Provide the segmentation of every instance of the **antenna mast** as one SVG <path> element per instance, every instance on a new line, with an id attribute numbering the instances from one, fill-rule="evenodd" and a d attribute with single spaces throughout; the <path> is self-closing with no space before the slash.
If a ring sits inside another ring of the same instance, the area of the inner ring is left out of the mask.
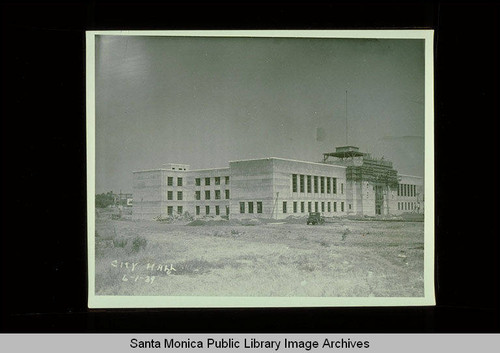
<path id="1" fill-rule="evenodd" d="M 346 89 L 345 100 L 345 109 L 346 125 L 346 147 L 348 144 L 348 123 L 347 106 L 347 91 Z"/>

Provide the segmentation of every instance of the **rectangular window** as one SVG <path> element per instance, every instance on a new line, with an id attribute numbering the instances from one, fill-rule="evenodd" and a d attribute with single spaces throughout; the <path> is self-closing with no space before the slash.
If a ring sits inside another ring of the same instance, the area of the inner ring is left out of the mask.
<path id="1" fill-rule="evenodd" d="M 173 177 L 168 177 L 167 180 L 167 185 L 169 186 L 173 186 Z"/>
<path id="2" fill-rule="evenodd" d="M 398 184 L 397 196 L 400 196 L 400 186 L 402 185 Z"/>
<path id="3" fill-rule="evenodd" d="M 183 212 L 183 207 L 182 206 L 178 206 L 177 209 L 178 214 L 182 214 Z"/>
<path id="4" fill-rule="evenodd" d="M 220 208 L 217 204 L 215 207 L 216 216 L 217 215 L 221 214 L 220 213 Z"/>
<path id="5" fill-rule="evenodd" d="M 319 210 L 318 206 L 318 202 L 315 202 L 315 212 L 318 212 Z"/>
<path id="6" fill-rule="evenodd" d="M 183 184 L 183 179 L 182 177 L 178 177 L 177 180 L 177 186 L 182 186 Z"/>
<path id="7" fill-rule="evenodd" d="M 248 213 L 253 213 L 253 202 L 248 202 Z"/>
<path id="8" fill-rule="evenodd" d="M 215 190 L 215 199 L 218 200 L 221 198 L 220 191 L 221 190 Z"/>
<path id="9" fill-rule="evenodd" d="M 314 193 L 318 193 L 318 176 L 314 176 Z"/>
<path id="10" fill-rule="evenodd" d="M 167 191 L 167 199 L 169 200 L 173 200 L 173 191 Z"/>
<path id="11" fill-rule="evenodd" d="M 327 194 L 330 194 L 331 192 L 331 179 L 332 178 L 328 177 L 326 179 L 326 184 Z"/>
<path id="12" fill-rule="evenodd" d="M 169 206 L 168 205 L 167 210 L 168 215 L 172 216 L 173 214 L 173 206 Z"/>
<path id="13" fill-rule="evenodd" d="M 178 191 L 177 194 L 177 200 L 182 200 L 183 198 L 183 193 L 182 191 Z"/>
<path id="14" fill-rule="evenodd" d="M 210 185 L 210 179 L 211 178 L 207 177 L 205 179 L 205 185 L 208 186 Z"/>
<path id="15" fill-rule="evenodd" d="M 205 200 L 210 200 L 210 190 L 206 190 L 205 193 Z"/>
<path id="16" fill-rule="evenodd" d="M 245 202 L 240 202 L 240 213 L 245 213 Z"/>
<path id="17" fill-rule="evenodd" d="M 196 178 L 195 180 L 195 184 L 196 186 L 200 186 L 201 184 L 201 179 L 200 178 Z"/>
<path id="18" fill-rule="evenodd" d="M 402 196 L 407 196 L 407 186 L 408 185 L 404 184 L 404 190 L 403 194 L 405 194 Z"/>
<path id="19" fill-rule="evenodd" d="M 262 213 L 262 202 L 257 202 L 257 213 Z"/>
<path id="20" fill-rule="evenodd" d="M 320 177 L 320 191 L 321 193 L 325 193 L 325 179 L 324 177 Z"/>
<path id="21" fill-rule="evenodd" d="M 312 212 L 312 202 L 308 202 L 308 212 Z"/>
<path id="22" fill-rule="evenodd" d="M 312 177 L 309 175 L 307 175 L 307 193 L 312 193 L 312 189 L 311 182 Z"/>
<path id="23" fill-rule="evenodd" d="M 344 194 L 344 185 L 345 184 L 341 183 L 341 194 Z"/>
<path id="24" fill-rule="evenodd" d="M 297 203 L 295 200 L 293 203 L 293 213 L 297 213 Z"/>
<path id="25" fill-rule="evenodd" d="M 353 209 L 352 208 L 352 205 L 350 203 L 349 205 L 349 210 Z"/>
<path id="26" fill-rule="evenodd" d="M 327 210 L 329 214 L 331 211 L 331 202 L 328 202 L 327 205 Z"/>
<path id="27" fill-rule="evenodd" d="M 297 174 L 293 174 L 292 177 L 292 192 L 297 192 Z"/>
<path id="28" fill-rule="evenodd" d="M 230 179 L 229 181 L 229 176 L 225 176 L 225 184 L 228 185 L 229 185 Z"/>
<path id="29" fill-rule="evenodd" d="M 228 199 L 230 198 L 230 190 L 225 190 L 225 198 Z"/>
<path id="30" fill-rule="evenodd" d="M 305 192 L 305 177 L 304 175 L 300 175 L 300 192 L 303 193 Z"/>
<path id="31" fill-rule="evenodd" d="M 301 213 L 304 213 L 305 211 L 305 202 L 301 202 Z"/>
<path id="32" fill-rule="evenodd" d="M 220 185 L 220 177 L 215 177 L 215 185 Z"/>
<path id="33" fill-rule="evenodd" d="M 207 216 L 208 215 L 210 214 L 210 206 L 206 205 L 208 206 L 205 206 L 205 210 Z"/>
<path id="34" fill-rule="evenodd" d="M 337 180 L 336 178 L 332 178 L 332 192 L 333 194 L 337 194 Z"/>
<path id="35" fill-rule="evenodd" d="M 283 213 L 287 213 L 287 203 L 285 200 L 283 203 Z"/>
<path id="36" fill-rule="evenodd" d="M 229 210 L 230 212 L 229 207 L 229 206 L 224 207 L 226 208 L 226 215 L 229 215 Z"/>
<path id="37" fill-rule="evenodd" d="M 201 200 L 201 191 L 197 190 L 199 191 L 195 191 L 195 199 L 197 200 Z"/>
<path id="38" fill-rule="evenodd" d="M 400 210 L 400 203 L 398 201 L 398 210 Z"/>
<path id="39" fill-rule="evenodd" d="M 196 215 L 200 215 L 200 206 L 196 206 Z"/>
<path id="40" fill-rule="evenodd" d="M 341 212 L 344 212 L 344 202 L 341 202 Z"/>
<path id="41" fill-rule="evenodd" d="M 333 204 L 333 208 L 334 212 L 337 212 L 337 202 L 334 202 Z"/>
<path id="42" fill-rule="evenodd" d="M 323 202 L 321 202 L 321 212 L 325 212 L 325 203 Z"/>

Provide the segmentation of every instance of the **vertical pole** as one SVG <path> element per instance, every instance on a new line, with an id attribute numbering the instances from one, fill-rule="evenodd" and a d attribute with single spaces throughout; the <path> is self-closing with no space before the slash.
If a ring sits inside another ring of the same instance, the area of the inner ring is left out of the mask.
<path id="1" fill-rule="evenodd" d="M 347 91 L 346 89 L 345 100 L 345 108 L 346 124 L 346 147 L 348 144 L 348 121 L 347 104 Z"/>

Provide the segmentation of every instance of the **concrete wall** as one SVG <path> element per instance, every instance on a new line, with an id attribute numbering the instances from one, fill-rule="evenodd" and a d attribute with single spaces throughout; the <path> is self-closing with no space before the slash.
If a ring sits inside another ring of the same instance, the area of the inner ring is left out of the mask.
<path id="1" fill-rule="evenodd" d="M 424 181 L 422 177 L 403 175 L 399 175 L 399 196 L 397 188 L 394 193 L 394 199 L 392 207 L 393 214 L 412 213 L 424 213 L 425 209 L 424 204 Z"/>
<path id="2" fill-rule="evenodd" d="M 217 169 L 194 170 L 189 173 L 188 179 L 188 183 L 186 186 L 186 194 L 189 195 L 189 203 L 188 210 L 191 215 L 199 216 L 207 216 L 206 207 L 209 206 L 209 216 L 216 216 L 216 207 L 219 206 L 219 216 L 226 216 L 226 207 L 229 208 L 230 200 L 226 198 L 226 190 L 229 190 L 229 195 L 231 198 L 231 185 L 230 168 L 219 168 Z M 200 191 L 200 200 L 196 200 L 196 191 Z M 196 214 L 196 206 L 199 206 L 200 210 L 199 215 Z M 196 179 L 200 178 L 200 186 L 196 185 Z M 220 198 L 216 200 L 216 191 L 220 193 Z M 205 179 L 209 177 L 209 185 L 206 185 Z M 229 176 L 229 183 L 226 185 L 226 176 Z M 206 198 L 206 192 L 208 191 L 210 195 L 209 199 Z M 219 184 L 216 183 L 216 178 L 219 178 Z"/>
<path id="3" fill-rule="evenodd" d="M 164 185 L 163 170 L 154 170 L 150 171 L 133 172 L 133 195 L 134 199 L 133 208 L 133 219 L 152 219 L 157 216 L 162 214 L 163 210 L 164 194 Z"/>
<path id="4" fill-rule="evenodd" d="M 238 161 L 230 162 L 231 197 L 230 206 L 230 218 L 234 218 L 238 219 L 245 218 L 256 217 L 271 218 L 274 211 L 275 203 L 275 194 L 273 184 L 273 163 L 272 159 L 260 159 L 258 160 Z M 257 202 L 262 202 L 262 213 L 257 213 Z M 245 208 L 245 213 L 240 213 L 240 202 L 244 202 Z M 253 206 L 253 213 L 249 213 L 249 201 Z"/>
<path id="5" fill-rule="evenodd" d="M 306 216 L 309 211 L 308 206 L 311 202 L 311 211 L 316 212 L 316 204 L 317 206 L 317 212 L 321 212 L 325 216 L 345 215 L 347 211 L 346 194 L 347 189 L 345 183 L 345 167 L 319 163 L 312 163 L 282 159 L 272 159 L 273 174 L 272 177 L 274 187 L 273 194 L 275 197 L 273 207 L 272 217 L 279 219 L 285 218 L 291 215 L 296 216 Z M 293 192 L 292 177 L 295 173 L 297 176 L 297 192 Z M 308 192 L 307 181 L 307 176 L 311 176 L 311 192 Z M 304 192 L 301 192 L 301 175 L 304 175 Z M 327 192 L 327 178 L 330 178 L 330 193 Z M 315 177 L 317 177 L 318 186 L 316 193 L 314 186 Z M 332 193 L 334 189 L 333 184 L 334 180 L 336 183 L 336 193 Z M 341 204 L 344 203 L 344 212 L 341 211 Z M 294 202 L 298 204 L 294 213 Z M 321 186 L 321 180 L 323 180 L 323 193 Z M 304 212 L 302 212 L 302 203 L 304 203 Z M 284 202 L 286 202 L 286 213 L 284 207 Z M 328 211 L 328 204 L 330 204 L 330 211 Z M 336 213 L 335 210 L 334 203 L 336 203 Z"/>

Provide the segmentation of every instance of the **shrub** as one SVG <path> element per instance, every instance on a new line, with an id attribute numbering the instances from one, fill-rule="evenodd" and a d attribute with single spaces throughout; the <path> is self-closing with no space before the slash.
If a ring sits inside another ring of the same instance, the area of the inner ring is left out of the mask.
<path id="1" fill-rule="evenodd" d="M 132 241 L 131 251 L 134 252 L 138 252 L 142 249 L 145 249 L 147 244 L 147 239 L 143 237 L 139 236 L 136 236 Z"/>
<path id="2" fill-rule="evenodd" d="M 128 242 L 128 239 L 122 237 L 118 237 L 113 239 L 113 246 L 116 248 L 125 248 Z"/>

